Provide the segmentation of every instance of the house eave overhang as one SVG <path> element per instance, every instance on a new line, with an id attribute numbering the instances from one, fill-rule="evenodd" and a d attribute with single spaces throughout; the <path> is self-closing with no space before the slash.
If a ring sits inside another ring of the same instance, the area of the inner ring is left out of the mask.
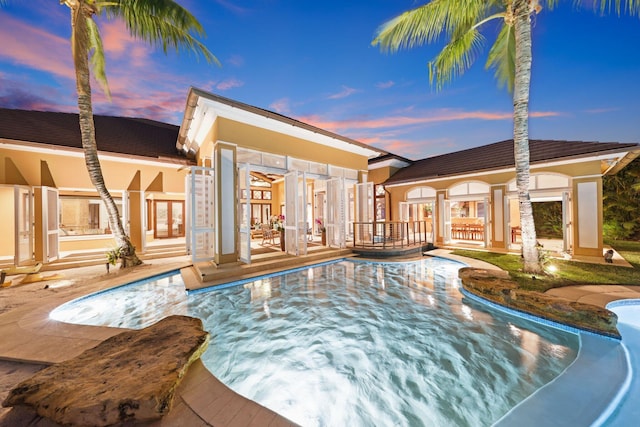
<path id="1" fill-rule="evenodd" d="M 399 159 L 389 159 L 369 164 L 369 170 L 373 170 L 388 167 L 403 168 L 412 164 L 409 162 L 403 161 Z"/>
<path id="2" fill-rule="evenodd" d="M 359 142 L 278 114 L 212 94 L 192 87 L 189 92 L 184 115 L 178 135 L 177 148 L 189 156 L 195 155 L 203 144 L 207 133 L 217 118 L 221 117 L 243 123 L 306 140 L 319 144 L 353 153 L 371 159 L 388 153 L 384 151 Z"/>

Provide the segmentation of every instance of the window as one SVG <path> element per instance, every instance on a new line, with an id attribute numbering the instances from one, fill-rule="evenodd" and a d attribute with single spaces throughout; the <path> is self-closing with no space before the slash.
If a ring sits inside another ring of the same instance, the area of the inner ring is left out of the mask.
<path id="1" fill-rule="evenodd" d="M 79 235 L 98 235 L 111 233 L 108 220 L 108 214 L 106 209 L 100 198 L 96 197 L 82 197 L 60 196 L 60 230 L 62 236 Z M 122 203 L 121 199 L 114 199 L 119 212 L 122 213 Z"/>

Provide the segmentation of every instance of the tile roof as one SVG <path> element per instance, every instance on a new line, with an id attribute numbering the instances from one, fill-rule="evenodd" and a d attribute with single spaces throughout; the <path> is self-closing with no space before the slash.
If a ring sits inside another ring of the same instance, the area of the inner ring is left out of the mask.
<path id="1" fill-rule="evenodd" d="M 384 183 L 393 184 L 451 176 L 469 173 L 511 168 L 515 168 L 513 140 L 511 139 L 483 146 L 414 161 L 412 165 L 399 170 Z M 530 165 L 562 159 L 577 158 L 613 152 L 636 151 L 640 149 L 639 145 L 634 143 L 592 142 L 552 140 L 530 140 Z"/>
<path id="2" fill-rule="evenodd" d="M 174 125 L 141 118 L 132 118 L 94 115 L 97 143 L 99 152 L 104 152 L 139 156 L 151 159 L 168 159 L 185 161 L 186 159 L 176 148 L 179 127 Z M 57 112 L 48 112 L 0 108 L 0 139 L 4 139 L 25 142 L 32 142 L 56 146 L 76 148 L 82 148 L 78 118 L 78 114 Z"/>

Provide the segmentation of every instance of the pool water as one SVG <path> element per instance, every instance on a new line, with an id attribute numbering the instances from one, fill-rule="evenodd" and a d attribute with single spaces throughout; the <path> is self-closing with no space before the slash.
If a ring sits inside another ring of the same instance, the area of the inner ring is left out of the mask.
<path id="1" fill-rule="evenodd" d="M 235 391 L 304 426 L 397 426 L 475 426 L 490 425 L 537 389 L 555 378 L 576 358 L 580 340 L 575 334 L 541 325 L 491 309 L 462 297 L 456 273 L 462 264 L 435 258 L 426 258 L 418 261 L 403 263 L 376 263 L 345 260 L 263 278 L 222 289 L 186 294 L 180 275 L 167 276 L 150 282 L 135 284 L 66 304 L 51 314 L 55 319 L 76 323 L 141 328 L 171 314 L 183 314 L 201 318 L 211 335 L 211 345 L 201 359 L 212 373 Z"/>

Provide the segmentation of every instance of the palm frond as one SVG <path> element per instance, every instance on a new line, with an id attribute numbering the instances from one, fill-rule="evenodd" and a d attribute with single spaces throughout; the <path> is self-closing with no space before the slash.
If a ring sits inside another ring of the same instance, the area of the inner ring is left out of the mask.
<path id="1" fill-rule="evenodd" d="M 589 2 L 593 4 L 594 9 L 599 10 L 600 14 L 604 15 L 612 12 L 612 10 L 619 16 L 622 14 L 627 14 L 631 16 L 640 16 L 640 0 L 593 0 Z M 574 0 L 574 4 L 578 6 L 582 5 L 582 0 Z"/>
<path id="2" fill-rule="evenodd" d="M 371 44 L 378 47 L 384 51 L 395 52 L 401 49 L 406 49 L 431 43 L 444 36 L 458 38 L 465 32 L 467 28 L 487 14 L 487 10 L 491 10 L 498 2 L 494 0 L 434 0 L 424 5 L 403 13 L 395 18 L 385 23 L 377 30 L 377 34 Z"/>
<path id="3" fill-rule="evenodd" d="M 513 92 L 515 73 L 515 32 L 513 27 L 508 25 L 504 25 L 497 37 L 495 42 L 490 50 L 484 69 L 495 68 L 494 75 L 498 82 L 500 88 L 506 85 L 509 92 Z"/>
<path id="4" fill-rule="evenodd" d="M 100 85 L 108 99 L 111 98 L 110 90 L 108 85 L 105 68 L 105 59 L 103 46 L 97 25 L 93 19 L 87 17 L 88 41 L 89 45 L 88 46 L 89 50 L 88 54 L 90 57 L 91 69 L 96 80 Z"/>
<path id="5" fill-rule="evenodd" d="M 182 49 L 186 49 L 192 52 L 197 57 L 201 55 L 209 62 L 220 64 L 216 57 L 194 36 L 204 36 L 205 31 L 196 18 L 184 8 L 172 0 L 106 0 L 99 3 L 100 10 L 109 17 L 119 17 L 123 19 L 128 30 L 135 37 L 143 40 L 154 46 L 161 46 L 165 54 L 170 48 L 178 52 Z"/>
<path id="6" fill-rule="evenodd" d="M 473 28 L 459 38 L 453 40 L 444 47 L 434 60 L 429 62 L 429 73 L 431 85 L 435 84 L 437 90 L 441 90 L 443 86 L 450 82 L 456 77 L 462 75 L 474 62 L 484 42 L 484 38 L 477 29 Z"/>

